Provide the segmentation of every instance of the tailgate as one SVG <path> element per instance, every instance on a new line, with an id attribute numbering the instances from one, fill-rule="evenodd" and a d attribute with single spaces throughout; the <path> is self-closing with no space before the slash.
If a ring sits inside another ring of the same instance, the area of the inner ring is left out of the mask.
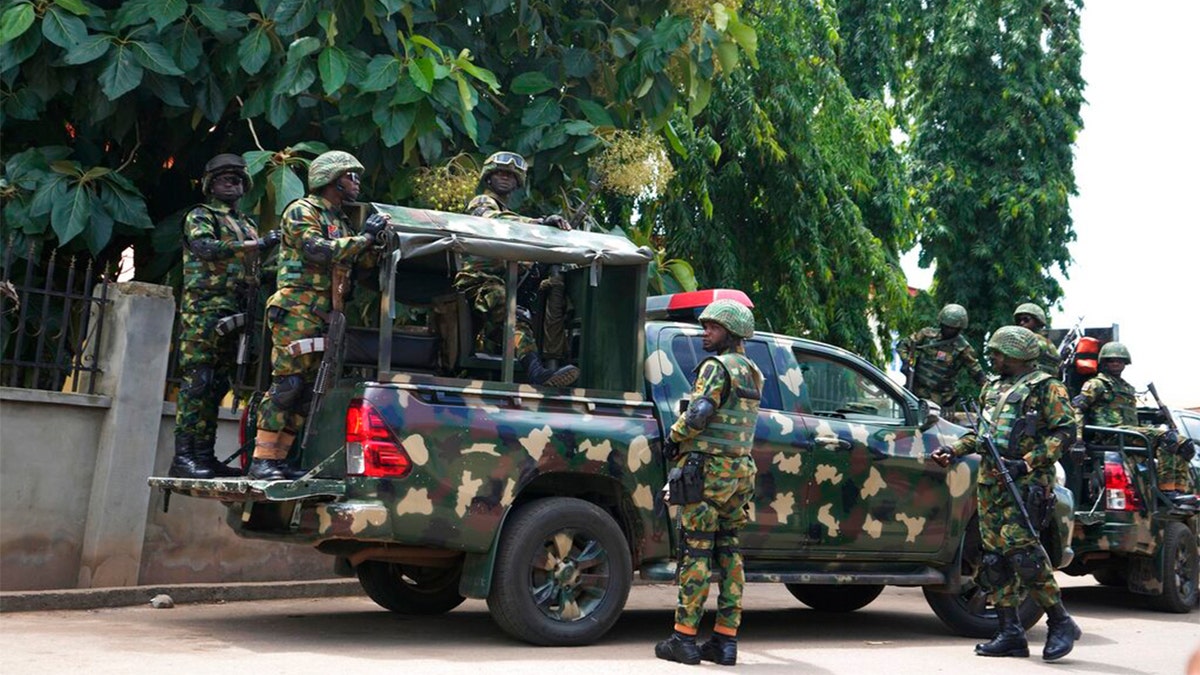
<path id="1" fill-rule="evenodd" d="M 265 481 L 242 478 L 201 479 L 160 477 L 150 477 L 147 482 L 151 487 L 161 489 L 168 493 L 176 493 L 199 498 L 214 499 L 225 502 L 278 502 L 298 500 L 328 501 L 342 497 L 345 493 L 345 482 L 340 479 L 313 478 L 294 481 Z"/>

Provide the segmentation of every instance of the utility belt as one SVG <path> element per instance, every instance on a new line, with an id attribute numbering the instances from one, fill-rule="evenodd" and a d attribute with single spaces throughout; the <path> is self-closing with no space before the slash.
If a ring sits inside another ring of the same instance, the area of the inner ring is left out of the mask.
<path id="1" fill-rule="evenodd" d="M 695 504 L 703 501 L 705 468 L 708 456 L 703 453 L 695 452 L 689 452 L 682 466 L 673 467 L 670 471 L 667 478 L 667 504 L 682 505 Z"/>
<path id="2" fill-rule="evenodd" d="M 1037 484 L 1029 484 L 1023 492 L 1025 500 L 1026 509 L 1029 515 L 1031 523 L 1035 529 L 1041 532 L 1051 523 L 1057 501 L 1057 497 L 1052 486 L 1045 486 Z"/>

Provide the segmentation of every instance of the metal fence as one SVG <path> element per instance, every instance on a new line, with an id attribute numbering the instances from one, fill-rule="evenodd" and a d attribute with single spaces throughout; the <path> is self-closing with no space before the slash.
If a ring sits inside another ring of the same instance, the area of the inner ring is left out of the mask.
<path id="1" fill-rule="evenodd" d="M 116 276 L 118 269 L 99 270 L 91 258 L 68 257 L 64 265 L 56 249 L 43 261 L 38 242 L 29 242 L 23 256 L 15 248 L 11 239 L 4 248 L 0 268 L 0 385 L 4 386 L 91 394 L 95 392 L 95 374 L 102 372 L 102 364 L 96 362 L 89 345 L 98 344 L 103 335 L 110 283 Z"/>

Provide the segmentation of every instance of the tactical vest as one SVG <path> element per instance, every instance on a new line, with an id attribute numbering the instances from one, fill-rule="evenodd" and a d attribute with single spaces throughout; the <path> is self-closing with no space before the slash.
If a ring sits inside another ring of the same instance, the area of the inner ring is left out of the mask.
<path id="1" fill-rule="evenodd" d="M 942 395 L 948 395 L 955 390 L 959 354 L 967 346 L 967 342 L 960 334 L 950 339 L 936 339 L 932 341 L 914 344 L 912 348 L 915 354 L 916 368 L 914 375 L 914 389 L 918 395 L 930 394 L 929 398 L 940 404 L 946 401 Z"/>
<path id="2" fill-rule="evenodd" d="M 233 255 L 218 260 L 206 261 L 194 255 L 186 244 L 183 251 L 184 292 L 209 297 L 225 296 L 232 298 L 236 293 L 236 282 L 244 278 L 248 271 L 243 258 Z M 190 222 L 198 211 L 212 219 L 213 231 L 207 234 L 217 241 L 229 243 L 241 243 L 258 237 L 256 231 L 248 218 L 226 207 L 219 207 L 209 204 L 197 204 L 187 214 L 183 224 L 185 239 L 189 236 Z"/>
<path id="3" fill-rule="evenodd" d="M 347 235 L 348 222 L 341 212 L 330 209 L 322 199 L 311 196 L 295 200 L 285 208 L 285 220 L 281 227 L 283 239 L 278 258 L 277 287 L 280 295 L 290 295 L 308 291 L 318 298 L 331 299 L 334 263 L 319 263 L 305 258 L 302 248 L 301 234 L 296 225 L 288 223 L 287 214 L 294 209 L 304 207 L 302 217 L 309 223 L 315 221 L 322 236 L 330 241 Z"/>
<path id="4" fill-rule="evenodd" d="M 1018 379 L 1001 391 L 996 402 L 992 407 L 989 415 L 993 425 L 993 439 L 1002 456 L 1013 459 L 1023 458 L 1025 452 L 1019 447 L 1010 447 L 1010 441 L 1015 426 L 1025 413 L 1025 404 L 1032 392 L 1053 378 L 1038 370 L 1034 370 Z"/>
<path id="5" fill-rule="evenodd" d="M 751 455 L 763 383 L 763 375 L 745 354 L 729 352 L 713 357 L 727 372 L 729 385 L 725 397 L 703 431 L 685 444 L 684 451 L 698 451 L 716 455 L 738 457 Z M 708 446 L 701 451 L 696 445 L 703 440 Z"/>
<path id="6" fill-rule="evenodd" d="M 1102 389 L 1101 395 L 1088 410 L 1089 423 L 1098 426 L 1107 426 L 1112 427 L 1124 425 L 1136 426 L 1138 422 L 1136 412 L 1136 393 L 1134 387 L 1122 378 L 1116 378 L 1104 372 L 1092 379 L 1099 382 Z"/>
<path id="7" fill-rule="evenodd" d="M 1045 335 L 1038 334 L 1039 342 L 1039 355 L 1036 362 L 1037 369 L 1054 377 L 1059 375 L 1060 361 L 1058 351 Z"/>

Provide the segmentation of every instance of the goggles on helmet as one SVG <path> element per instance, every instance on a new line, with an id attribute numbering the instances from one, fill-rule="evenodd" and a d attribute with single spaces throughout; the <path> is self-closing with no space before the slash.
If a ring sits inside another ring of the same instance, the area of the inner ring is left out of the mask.
<path id="1" fill-rule="evenodd" d="M 490 162 L 502 167 L 505 166 L 511 166 L 522 172 L 527 171 L 527 165 L 525 159 L 519 154 L 508 152 L 499 152 L 490 157 Z"/>

